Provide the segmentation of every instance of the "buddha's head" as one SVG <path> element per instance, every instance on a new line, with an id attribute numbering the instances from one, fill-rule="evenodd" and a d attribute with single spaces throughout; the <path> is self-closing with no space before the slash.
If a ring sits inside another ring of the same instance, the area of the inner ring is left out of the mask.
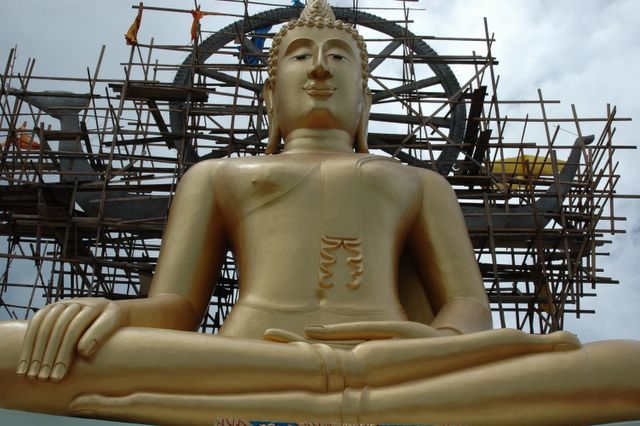
<path id="1" fill-rule="evenodd" d="M 300 18 L 285 25 L 274 38 L 269 55 L 268 78 L 264 85 L 263 93 L 269 117 L 269 141 L 266 153 L 275 153 L 282 138 L 286 139 L 293 130 L 304 128 L 317 129 L 336 129 L 348 133 L 358 152 L 367 152 L 367 127 L 371 96 L 367 85 L 368 73 L 368 57 L 364 40 L 351 25 L 335 19 L 335 15 L 325 0 L 311 0 L 304 9 Z"/>

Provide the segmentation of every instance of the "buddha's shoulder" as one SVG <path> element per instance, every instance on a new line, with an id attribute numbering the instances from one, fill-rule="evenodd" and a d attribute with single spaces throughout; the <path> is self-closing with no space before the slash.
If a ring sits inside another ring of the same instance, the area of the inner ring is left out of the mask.
<path id="1" fill-rule="evenodd" d="M 187 174 L 192 176 L 190 180 L 207 180 L 221 190 L 237 190 L 238 186 L 243 187 L 244 183 L 251 182 L 255 187 L 255 182 L 262 182 L 281 183 L 296 180 L 300 176 L 305 175 L 311 168 L 309 164 L 302 161 L 292 161 L 288 158 L 276 158 L 279 156 L 252 156 L 217 159 L 209 159 L 200 162 L 191 167 Z"/>
<path id="2" fill-rule="evenodd" d="M 447 181 L 439 174 L 432 170 L 420 167 L 403 164 L 398 159 L 371 154 L 358 154 L 358 162 L 368 169 L 374 170 L 381 173 L 386 173 L 405 177 L 414 180 L 420 180 L 431 183 L 435 185 L 447 184 Z"/>
<path id="3" fill-rule="evenodd" d="M 414 168 L 419 178 L 424 195 L 428 197 L 434 197 L 439 198 L 443 196 L 447 198 L 455 198 L 455 194 L 453 188 L 447 179 L 437 172 L 429 169 Z"/>
<path id="4" fill-rule="evenodd" d="M 449 187 L 450 185 L 445 177 L 435 171 L 431 169 L 416 167 L 412 167 L 412 169 L 417 176 L 426 184 L 437 187 Z"/>
<path id="5" fill-rule="evenodd" d="M 403 164 L 396 159 L 372 154 L 357 154 L 353 154 L 330 157 L 312 156 L 302 156 L 298 157 L 281 155 L 253 156 L 203 160 L 190 168 L 188 173 L 205 177 L 229 177 L 233 175 L 240 176 L 246 173 L 255 173 L 258 169 L 265 170 L 271 169 L 284 172 L 289 169 L 296 169 L 300 168 L 307 169 L 314 164 L 319 165 L 323 163 L 340 163 L 344 165 L 352 164 L 370 173 L 386 176 L 392 175 L 398 178 L 405 178 L 415 180 L 420 180 L 434 186 L 448 185 L 447 181 L 435 171 Z"/>
<path id="6" fill-rule="evenodd" d="M 404 185 L 409 181 L 415 183 L 418 187 L 422 187 L 425 192 L 439 193 L 440 192 L 451 192 L 452 188 L 447 179 L 437 172 L 433 170 L 421 167 L 406 165 L 395 159 L 391 158 L 372 155 L 366 155 L 361 158 L 360 162 L 367 165 L 365 169 L 367 169 L 384 178 L 393 178 L 394 181 L 402 181 Z"/>
<path id="7" fill-rule="evenodd" d="M 256 167 L 257 166 L 263 166 L 267 167 L 274 162 L 269 160 L 269 157 L 265 156 L 249 156 L 247 157 L 237 157 L 210 159 L 198 162 L 189 169 L 188 174 L 211 177 L 222 175 L 226 175 L 230 173 L 235 174 L 241 174 L 244 170 Z"/>
<path id="8" fill-rule="evenodd" d="M 257 156 L 234 157 L 207 160 L 197 164 L 206 163 L 206 167 L 225 170 L 229 172 L 233 171 L 240 172 L 244 169 L 248 168 L 276 166 L 288 163 L 281 156 L 275 155 L 255 155 Z"/>

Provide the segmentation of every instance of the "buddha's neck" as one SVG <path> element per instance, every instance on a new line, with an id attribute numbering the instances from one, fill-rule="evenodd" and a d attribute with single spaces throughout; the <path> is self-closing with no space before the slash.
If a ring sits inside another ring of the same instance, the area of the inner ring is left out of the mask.
<path id="1" fill-rule="evenodd" d="M 329 153 L 333 152 L 338 153 L 353 153 L 353 137 L 343 130 L 333 129 L 297 129 L 290 132 L 285 139 L 284 154 L 303 153 Z"/>

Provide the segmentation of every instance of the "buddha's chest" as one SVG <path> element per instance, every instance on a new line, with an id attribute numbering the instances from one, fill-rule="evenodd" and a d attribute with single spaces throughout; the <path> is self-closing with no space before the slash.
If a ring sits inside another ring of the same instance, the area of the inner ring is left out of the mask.
<path id="1" fill-rule="evenodd" d="M 361 157 L 353 156 L 325 159 L 301 159 L 283 158 L 279 161 L 274 160 L 239 164 L 223 190 L 226 194 L 226 198 L 239 218 L 256 215 L 308 221 L 312 220 L 323 222 L 328 234 L 347 235 L 361 223 L 379 216 L 390 218 L 408 215 L 419 197 L 418 185 L 406 171 L 404 166 L 372 156 Z"/>
<path id="2" fill-rule="evenodd" d="M 260 163 L 252 162 L 237 169 L 225 190 L 232 208 L 225 209 L 233 214 L 233 226 L 228 227 L 234 252 L 240 261 L 244 288 L 261 289 L 266 299 L 272 292 L 272 286 L 287 283 L 288 293 L 293 287 L 302 299 L 319 297 L 323 302 L 334 306 L 345 301 L 356 304 L 364 297 L 370 303 L 376 304 L 393 297 L 394 265 L 420 201 L 419 183 L 413 170 L 390 161 L 356 155 L 352 157 L 318 161 L 291 161 L 287 156 L 283 162 L 267 161 Z M 273 268 L 267 277 L 262 266 L 268 262 Z"/>

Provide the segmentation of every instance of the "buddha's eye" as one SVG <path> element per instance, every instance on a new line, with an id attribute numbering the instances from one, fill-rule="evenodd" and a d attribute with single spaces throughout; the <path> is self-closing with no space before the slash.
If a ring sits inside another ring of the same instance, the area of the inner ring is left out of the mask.
<path id="1" fill-rule="evenodd" d="M 304 54 L 300 54 L 293 56 L 292 60 L 293 59 L 297 61 L 303 61 L 311 57 L 311 54 L 307 53 L 302 53 Z"/>
<path id="2" fill-rule="evenodd" d="M 341 54 L 335 53 L 331 53 L 333 54 L 329 54 L 329 57 L 336 61 L 339 61 L 348 60 L 350 59 L 346 56 Z"/>

